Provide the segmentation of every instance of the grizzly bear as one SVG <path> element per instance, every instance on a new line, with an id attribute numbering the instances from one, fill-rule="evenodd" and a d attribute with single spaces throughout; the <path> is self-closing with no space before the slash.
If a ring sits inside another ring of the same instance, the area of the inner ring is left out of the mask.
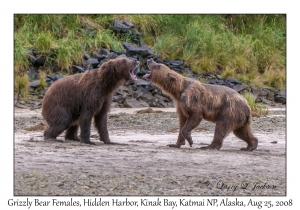
<path id="1" fill-rule="evenodd" d="M 114 144 L 110 141 L 107 126 L 107 114 L 110 108 L 113 94 L 116 89 L 126 81 L 131 79 L 136 80 L 136 76 L 134 73 L 134 69 L 140 64 L 136 59 L 122 58 L 117 58 L 104 63 L 100 68 L 87 71 L 85 73 L 72 75 L 58 80 L 51 85 L 45 95 L 42 104 L 42 114 L 44 118 L 48 123 L 48 127 L 44 133 L 44 139 L 54 139 L 65 130 L 65 139 L 80 141 L 87 144 L 95 144 L 90 141 L 90 130 L 92 118 L 94 118 L 94 123 L 100 136 L 100 141 L 102 141 L 106 144 Z M 81 132 L 80 139 L 77 135 L 78 127 L 80 127 Z"/>
<path id="2" fill-rule="evenodd" d="M 223 140 L 231 131 L 239 138 L 243 140 L 247 143 L 247 147 L 240 150 L 244 150 L 251 151 L 256 149 L 258 144 L 257 138 L 253 135 L 251 123 L 252 123 L 251 112 L 250 108 L 246 100 L 236 91 L 227 87 L 215 85 L 203 84 L 194 79 L 187 78 L 170 69 L 165 64 L 156 63 L 152 58 L 147 60 L 147 63 L 150 70 L 150 73 L 145 74 L 144 77 L 149 79 L 156 85 L 169 95 L 176 101 L 177 111 L 179 118 L 179 122 L 180 130 L 176 144 L 169 144 L 170 147 L 180 147 L 185 144 L 185 138 L 191 147 L 193 143 L 191 133 L 191 131 L 197 126 L 198 126 L 202 119 L 216 123 L 214 137 L 210 145 L 200 148 L 203 149 L 215 149 L 219 150 L 222 146 Z"/>

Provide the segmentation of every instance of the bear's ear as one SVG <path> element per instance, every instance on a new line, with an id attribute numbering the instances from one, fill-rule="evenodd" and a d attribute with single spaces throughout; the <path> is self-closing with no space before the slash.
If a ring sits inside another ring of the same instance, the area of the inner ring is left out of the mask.
<path id="1" fill-rule="evenodd" d="M 168 77 L 169 77 L 171 81 L 176 81 L 177 79 L 173 74 L 169 73 L 168 72 Z"/>

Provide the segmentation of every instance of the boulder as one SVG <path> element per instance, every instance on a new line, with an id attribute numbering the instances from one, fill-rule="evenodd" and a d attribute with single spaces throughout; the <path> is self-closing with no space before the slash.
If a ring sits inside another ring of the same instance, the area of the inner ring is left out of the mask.
<path id="1" fill-rule="evenodd" d="M 147 86 L 151 84 L 151 83 L 152 82 L 148 81 L 142 79 L 138 79 L 133 82 L 137 85 L 135 86 Z"/>
<path id="2" fill-rule="evenodd" d="M 226 81 L 235 85 L 238 84 L 242 84 L 242 82 L 238 80 L 231 78 L 227 79 Z"/>
<path id="3" fill-rule="evenodd" d="M 39 68 L 40 66 L 44 66 L 46 59 L 46 57 L 44 56 L 40 56 L 40 57 L 36 59 L 33 65 L 35 66 L 33 67 Z"/>
<path id="4" fill-rule="evenodd" d="M 274 100 L 277 104 L 278 103 L 286 104 L 286 97 L 281 95 L 276 95 Z"/>
<path id="5" fill-rule="evenodd" d="M 30 79 L 37 79 L 38 77 L 38 76 L 34 68 L 35 67 L 30 67 L 28 73 L 27 73 Z"/>
<path id="6" fill-rule="evenodd" d="M 81 67 L 76 65 L 73 65 L 73 73 L 83 73 L 85 71 L 84 68 Z"/>
<path id="7" fill-rule="evenodd" d="M 126 21 L 115 20 L 113 27 L 111 27 L 111 31 L 112 30 L 116 32 L 126 33 L 130 31 L 130 29 L 134 28 L 134 25 L 129 23 Z"/>
<path id="8" fill-rule="evenodd" d="M 39 80 L 35 80 L 31 82 L 30 83 L 29 85 L 30 87 L 35 89 L 35 88 L 39 87 L 40 83 L 40 81 Z"/>
<path id="9" fill-rule="evenodd" d="M 238 92 L 239 92 L 243 91 L 246 87 L 241 84 L 236 84 L 238 85 L 235 85 L 231 88 L 237 91 Z"/>
<path id="10" fill-rule="evenodd" d="M 125 102 L 125 98 L 124 95 L 115 95 L 114 97 L 113 95 L 113 100 L 111 101 L 118 103 L 118 104 L 122 104 Z"/>
<path id="11" fill-rule="evenodd" d="M 154 52 L 154 51 L 146 46 L 142 46 L 138 47 L 133 45 L 129 43 L 124 42 L 123 44 L 122 44 L 128 54 L 132 56 L 133 55 L 138 55 L 136 54 L 143 56 L 141 57 L 145 57 L 153 54 Z"/>
<path id="12" fill-rule="evenodd" d="M 136 108 L 145 107 L 149 107 L 148 103 L 145 102 L 141 100 L 133 99 L 135 98 L 129 98 L 131 99 L 126 99 L 124 103 L 123 102 L 123 107 L 128 108 Z"/>

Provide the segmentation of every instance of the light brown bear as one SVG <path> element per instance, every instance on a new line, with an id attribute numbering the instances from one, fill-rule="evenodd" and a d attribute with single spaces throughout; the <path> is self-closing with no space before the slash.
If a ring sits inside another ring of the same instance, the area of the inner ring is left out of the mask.
<path id="1" fill-rule="evenodd" d="M 240 149 L 251 151 L 256 149 L 258 144 L 257 138 L 253 135 L 251 123 L 252 123 L 251 112 L 250 108 L 245 99 L 236 91 L 227 87 L 215 85 L 203 84 L 196 80 L 184 77 L 181 75 L 170 69 L 164 64 L 157 63 L 151 58 L 146 61 L 151 72 L 144 75 L 145 78 L 149 78 L 152 82 L 173 98 L 177 104 L 177 111 L 179 118 L 180 129 L 177 142 L 167 146 L 180 148 L 180 147 L 185 144 L 185 138 L 191 147 L 193 143 L 191 133 L 191 131 L 197 126 L 198 126 L 202 119 L 212 122 L 216 124 L 214 136 L 212 143 L 205 147 L 201 147 L 201 149 L 215 149 L 219 150 L 222 146 L 223 140 L 231 131 L 239 138 L 243 140 L 247 143 L 247 147 Z"/>
<path id="2" fill-rule="evenodd" d="M 73 75 L 63 78 L 53 83 L 45 94 L 42 105 L 42 115 L 48 124 L 48 128 L 44 133 L 45 139 L 54 139 L 66 129 L 65 139 L 81 141 L 81 142 L 89 144 L 95 144 L 90 141 L 90 130 L 92 118 L 94 118 L 94 122 L 100 136 L 100 141 L 102 141 L 106 144 L 112 144 L 109 138 L 107 127 L 107 114 L 110 108 L 113 94 L 116 89 L 126 81 L 131 79 L 136 80 L 136 76 L 133 71 L 140 64 L 136 59 L 131 60 L 127 58 L 117 58 L 104 63 L 100 68 L 87 71 L 85 73 Z M 80 138 L 77 135 L 79 125 L 81 131 Z"/>

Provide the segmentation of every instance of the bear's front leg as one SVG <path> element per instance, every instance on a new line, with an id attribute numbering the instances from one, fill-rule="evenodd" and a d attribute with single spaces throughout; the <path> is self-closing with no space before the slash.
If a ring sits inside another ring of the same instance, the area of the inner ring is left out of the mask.
<path id="1" fill-rule="evenodd" d="M 100 141 L 102 141 L 106 144 L 119 144 L 110 141 L 109 135 L 107 127 L 107 115 L 109 108 L 110 104 L 106 102 L 107 103 L 104 103 L 103 107 L 99 113 L 100 114 L 95 115 L 94 119 L 95 125 L 95 126 L 97 129 L 100 137 Z"/>
<path id="2" fill-rule="evenodd" d="M 192 147 L 193 141 L 192 142 L 191 132 L 194 128 L 198 126 L 202 119 L 202 118 L 196 115 L 191 115 L 187 120 L 181 131 L 180 131 L 182 135 L 188 142 L 190 146 L 191 147 Z"/>
<path id="3" fill-rule="evenodd" d="M 181 111 L 182 110 L 177 110 L 179 117 L 179 131 L 178 138 L 176 144 L 169 144 L 166 146 L 172 147 L 179 148 L 183 145 L 185 145 L 185 139 L 183 135 L 182 136 L 181 131 L 186 122 L 187 118 L 185 117 Z"/>

